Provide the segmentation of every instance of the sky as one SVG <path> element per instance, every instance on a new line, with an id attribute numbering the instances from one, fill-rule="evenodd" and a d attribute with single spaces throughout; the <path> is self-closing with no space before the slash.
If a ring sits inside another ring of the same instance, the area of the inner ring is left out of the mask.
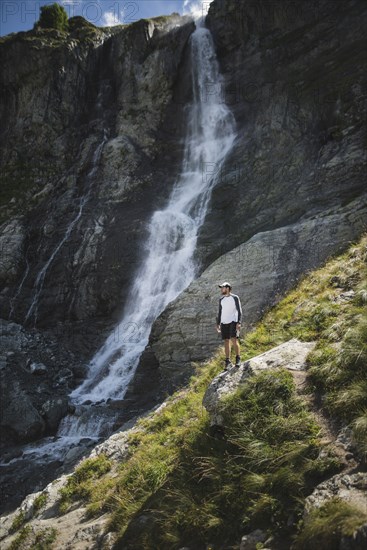
<path id="1" fill-rule="evenodd" d="M 182 14 L 189 13 L 196 15 L 206 15 L 211 0 L 108 0 L 0 0 L 0 36 L 15 32 L 24 31 L 32 29 L 35 22 L 39 19 L 40 7 L 47 4 L 52 4 L 56 1 L 65 8 L 69 17 L 80 15 L 97 26 L 109 26 L 130 23 L 139 19 L 168 14 L 175 12 Z"/>

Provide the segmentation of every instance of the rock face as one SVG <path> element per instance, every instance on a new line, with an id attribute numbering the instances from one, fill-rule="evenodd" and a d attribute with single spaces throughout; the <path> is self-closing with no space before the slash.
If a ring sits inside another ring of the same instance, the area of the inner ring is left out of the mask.
<path id="1" fill-rule="evenodd" d="M 222 426 L 222 419 L 218 407 L 222 398 L 227 395 L 234 392 L 249 376 L 266 369 L 279 367 L 283 367 L 292 370 L 304 370 L 306 363 L 306 358 L 308 354 L 315 346 L 317 342 L 302 342 L 294 338 L 288 341 L 246 361 L 239 367 L 234 367 L 221 373 L 212 381 L 204 395 L 203 404 L 210 416 L 210 422 L 212 426 Z"/>
<path id="2" fill-rule="evenodd" d="M 65 396 L 85 374 L 86 363 L 114 325 L 124 305 L 125 287 L 130 283 L 141 252 L 139 246 L 145 235 L 145 223 L 154 209 L 161 204 L 179 170 L 184 103 L 188 96 L 186 73 L 189 69 L 184 50 L 194 26 L 192 18 L 173 15 L 152 20 L 142 20 L 130 25 L 101 29 L 76 28 L 70 34 L 48 29 L 11 34 L 0 39 L 2 69 L 1 78 L 0 133 L 2 188 L 2 202 L 0 206 L 0 304 L 2 317 L 16 322 L 3 321 L 1 350 L 12 355 L 11 363 L 3 371 L 3 403 L 2 412 L 6 412 L 4 440 L 12 443 L 54 431 L 66 408 Z M 24 392 L 23 403 L 31 403 L 43 420 L 30 430 L 17 427 L 11 403 L 20 386 Z M 35 343 L 34 352 L 27 353 L 37 329 L 41 329 L 46 342 L 56 342 L 61 350 L 69 349 L 69 360 L 43 350 Z M 55 393 L 54 382 L 59 386 Z"/>
<path id="3" fill-rule="evenodd" d="M 244 3 L 236 0 L 213 0 L 206 22 L 213 33 L 225 82 L 221 90 L 214 90 L 231 106 L 238 124 L 238 138 L 219 176 L 219 181 L 212 194 L 211 209 L 201 233 L 198 246 L 198 256 L 202 259 L 203 267 L 226 251 L 244 242 L 255 234 L 309 219 L 335 209 L 339 210 L 367 192 L 363 175 L 365 168 L 364 144 L 367 129 L 363 123 L 366 97 L 366 57 L 360 44 L 367 19 L 367 9 L 364 0 L 334 3 L 327 0 L 320 0 L 304 3 L 262 0 Z"/>

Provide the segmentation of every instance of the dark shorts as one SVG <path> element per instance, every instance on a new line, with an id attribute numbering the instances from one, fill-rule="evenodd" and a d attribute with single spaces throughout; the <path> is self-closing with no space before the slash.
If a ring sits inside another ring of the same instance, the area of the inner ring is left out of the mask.
<path id="1" fill-rule="evenodd" d="M 238 336 L 236 332 L 236 325 L 237 323 L 233 321 L 232 323 L 226 324 L 221 323 L 220 327 L 221 329 L 221 335 L 223 340 L 233 338 Z"/>

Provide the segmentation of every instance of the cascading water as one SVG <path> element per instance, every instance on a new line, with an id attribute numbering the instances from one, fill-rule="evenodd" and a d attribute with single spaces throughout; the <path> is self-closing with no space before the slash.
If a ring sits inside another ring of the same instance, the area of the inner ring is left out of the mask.
<path id="1" fill-rule="evenodd" d="M 154 213 L 149 225 L 144 257 L 129 294 L 121 322 L 110 335 L 90 363 L 88 376 L 84 383 L 71 394 L 78 403 L 88 399 L 94 402 L 111 398 L 122 398 L 138 364 L 139 358 L 147 344 L 152 324 L 168 303 L 178 296 L 195 277 L 195 267 L 193 259 L 198 231 L 204 220 L 215 178 L 205 177 L 206 167 L 215 165 L 217 173 L 235 138 L 235 124 L 233 116 L 225 104 L 220 101 L 221 79 L 210 32 L 199 22 L 196 29 L 190 38 L 193 96 L 193 100 L 189 106 L 182 172 L 175 184 L 166 207 Z"/>
<path id="2" fill-rule="evenodd" d="M 166 207 L 154 213 L 149 224 L 144 256 L 129 293 L 121 321 L 92 359 L 86 381 L 72 392 L 71 396 L 76 406 L 76 414 L 65 417 L 60 424 L 57 441 L 47 442 L 43 445 L 31 445 L 22 456 L 31 454 L 46 460 L 48 454 L 61 457 L 69 447 L 83 438 L 97 439 L 113 432 L 114 414 L 102 403 L 111 398 L 122 399 L 138 364 L 140 356 L 147 345 L 152 324 L 165 307 L 185 289 L 195 277 L 195 264 L 193 259 L 196 246 L 198 231 L 204 220 L 213 187 L 216 182 L 216 176 L 208 177 L 207 167 L 215 167 L 215 174 L 219 174 L 221 166 L 235 139 L 235 121 L 231 112 L 221 100 L 220 92 L 222 83 L 211 34 L 203 25 L 203 21 L 198 21 L 196 29 L 190 37 L 191 66 L 193 98 L 187 109 L 187 126 L 181 175 L 175 183 Z"/>

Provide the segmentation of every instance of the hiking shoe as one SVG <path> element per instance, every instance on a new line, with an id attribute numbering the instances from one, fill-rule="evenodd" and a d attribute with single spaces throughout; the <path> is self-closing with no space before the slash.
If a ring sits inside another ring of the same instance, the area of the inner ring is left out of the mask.
<path id="1" fill-rule="evenodd" d="M 231 369 L 229 368 L 233 367 L 233 365 L 231 361 L 229 360 L 231 359 L 226 359 L 225 362 L 224 370 L 227 371 L 225 370 Z"/>
<path id="2" fill-rule="evenodd" d="M 236 360 L 235 365 L 236 367 L 240 367 L 241 365 L 241 361 L 240 356 L 236 356 Z"/>

